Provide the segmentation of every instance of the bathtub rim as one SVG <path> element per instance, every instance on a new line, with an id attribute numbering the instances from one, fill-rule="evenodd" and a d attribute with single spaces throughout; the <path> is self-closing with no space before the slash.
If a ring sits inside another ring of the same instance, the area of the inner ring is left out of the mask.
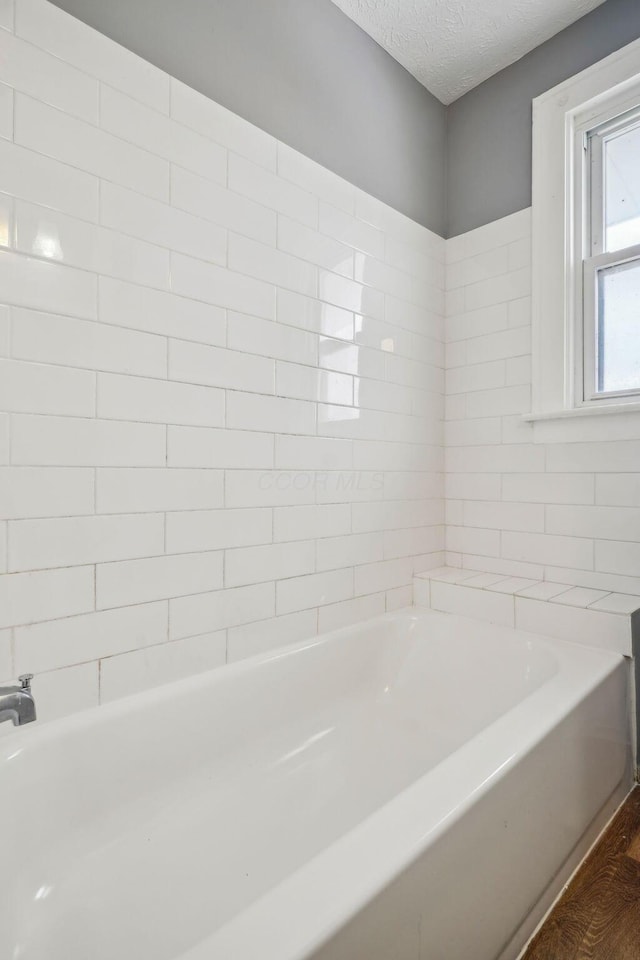
<path id="1" fill-rule="evenodd" d="M 514 635 L 523 640 L 550 646 L 555 653 L 563 651 L 569 656 L 577 650 L 577 656 L 618 662 L 629 658 L 619 653 L 557 639 L 507 626 L 489 623 L 472 618 L 413 605 L 382 614 L 259 653 L 228 664 L 223 664 L 195 674 L 124 696 L 108 703 L 95 705 L 59 718 L 14 729 L 0 741 L 0 764 L 51 740 L 73 732 L 80 727 L 91 727 L 123 714 L 142 711 L 146 707 L 170 702 L 178 694 L 196 693 L 212 684 L 230 680 L 265 664 L 295 656 L 318 647 L 331 640 L 339 640 L 372 624 L 434 620 L 458 621 L 470 629 L 492 629 L 502 636 Z M 37 707 L 37 675 L 34 686 Z"/>

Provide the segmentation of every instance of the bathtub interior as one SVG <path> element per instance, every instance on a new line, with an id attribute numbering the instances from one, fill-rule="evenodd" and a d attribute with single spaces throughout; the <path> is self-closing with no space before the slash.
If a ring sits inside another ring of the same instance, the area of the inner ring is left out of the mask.
<path id="1" fill-rule="evenodd" d="M 133 960 L 148 954 L 156 960 L 171 960 L 219 928 L 438 764 L 555 675 L 559 664 L 550 648 L 506 631 L 477 625 L 465 632 L 463 620 L 429 612 L 398 614 L 263 657 L 50 726 L 3 747 L 7 788 L 0 799 L 0 810 L 21 809 L 19 825 L 2 816 L 3 848 L 15 853 L 22 865 L 0 914 L 0 938 L 16 946 L 11 960 Z"/>

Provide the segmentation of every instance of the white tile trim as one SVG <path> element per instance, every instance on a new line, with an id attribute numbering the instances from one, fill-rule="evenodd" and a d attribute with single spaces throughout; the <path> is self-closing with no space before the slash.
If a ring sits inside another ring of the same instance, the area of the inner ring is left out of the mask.
<path id="1" fill-rule="evenodd" d="M 542 581 L 525 583 L 524 579 L 508 578 L 500 579 L 474 571 L 443 567 L 418 574 L 414 579 L 414 602 L 434 609 L 512 626 L 572 642 L 611 650 L 631 657 L 631 615 L 640 608 L 640 598 Z"/>

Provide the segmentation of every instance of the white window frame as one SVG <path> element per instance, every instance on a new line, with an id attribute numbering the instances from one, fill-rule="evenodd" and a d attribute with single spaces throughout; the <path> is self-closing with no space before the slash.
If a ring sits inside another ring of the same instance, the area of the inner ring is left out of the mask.
<path id="1" fill-rule="evenodd" d="M 593 310 L 592 298 L 585 296 L 585 283 L 595 282 L 595 269 L 599 263 L 589 257 L 587 267 L 583 268 L 589 237 L 590 195 L 585 135 L 608 119 L 626 112 L 640 102 L 640 39 L 533 100 L 532 317 L 533 391 L 531 420 L 561 418 L 608 413 L 630 413 L 640 410 L 640 398 L 637 392 L 594 397 L 587 387 L 595 361 L 595 352 L 583 343 L 584 324 L 595 323 L 592 315 L 584 316 L 584 309 Z M 612 263 L 622 259 L 619 253 L 613 256 Z"/>
<path id="2" fill-rule="evenodd" d="M 587 122 L 576 122 L 576 137 L 582 140 L 582 152 L 577 141 L 575 151 L 576 195 L 584 195 L 584 203 L 575 210 L 576 266 L 582 258 L 583 266 L 582 287 L 576 291 L 576 324 L 582 316 L 582 325 L 576 340 L 576 348 L 581 347 L 580 354 L 576 358 L 576 407 L 598 404 L 619 404 L 640 401 L 640 388 L 607 392 L 596 390 L 597 371 L 598 273 L 602 268 L 621 265 L 640 259 L 640 244 L 608 252 L 603 249 L 605 203 L 604 194 L 605 186 L 604 149 L 608 138 L 615 132 L 640 127 L 640 84 L 635 94 L 630 100 L 628 93 L 608 99 L 596 121 L 591 116 Z"/>

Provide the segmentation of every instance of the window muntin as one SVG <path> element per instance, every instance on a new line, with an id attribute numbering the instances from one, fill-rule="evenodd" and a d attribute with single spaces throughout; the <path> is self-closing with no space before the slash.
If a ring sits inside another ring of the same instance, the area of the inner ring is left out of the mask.
<path id="1" fill-rule="evenodd" d="M 583 369 L 581 402 L 618 400 L 640 395 L 640 109 L 636 108 L 587 131 L 585 141 L 588 167 L 586 212 L 588 228 L 585 232 L 583 302 Z"/>

